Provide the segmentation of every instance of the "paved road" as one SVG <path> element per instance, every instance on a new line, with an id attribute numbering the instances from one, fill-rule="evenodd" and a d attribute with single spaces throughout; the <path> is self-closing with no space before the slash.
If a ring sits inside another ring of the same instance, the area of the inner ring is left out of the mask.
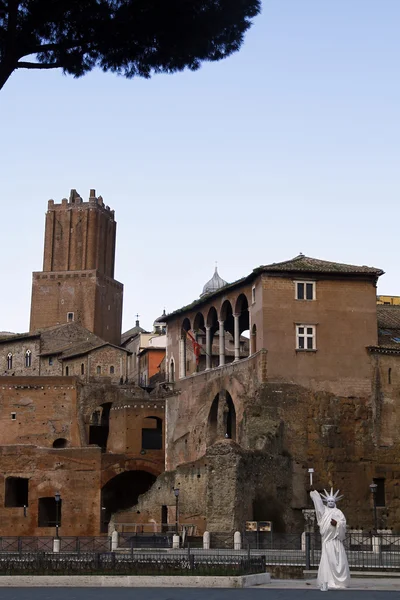
<path id="1" fill-rule="evenodd" d="M 394 600 L 399 598 L 399 591 L 365 590 L 351 590 L 328 592 L 324 593 L 312 588 L 306 589 L 269 589 L 265 588 L 235 589 L 212 589 L 136 588 L 5 588 L 0 589 L 1 600 L 330 600 Z"/>

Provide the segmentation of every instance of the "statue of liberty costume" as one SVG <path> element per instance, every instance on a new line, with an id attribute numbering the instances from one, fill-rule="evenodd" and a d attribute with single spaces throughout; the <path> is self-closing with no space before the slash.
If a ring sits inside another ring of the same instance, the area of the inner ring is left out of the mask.
<path id="1" fill-rule="evenodd" d="M 309 493 L 314 504 L 322 541 L 322 550 L 321 559 L 318 572 L 317 581 L 321 589 L 338 589 L 348 587 L 350 582 L 350 575 L 347 558 L 343 543 L 346 532 L 346 520 L 344 514 L 336 506 L 336 502 L 344 496 L 338 496 L 339 490 L 333 495 L 333 487 L 329 495 L 325 489 L 325 494 L 320 494 L 314 490 Z M 323 500 L 327 503 L 324 507 Z"/>

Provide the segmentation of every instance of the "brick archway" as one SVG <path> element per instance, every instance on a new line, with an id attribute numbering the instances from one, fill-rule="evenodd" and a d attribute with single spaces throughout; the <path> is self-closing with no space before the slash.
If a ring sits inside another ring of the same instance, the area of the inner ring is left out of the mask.
<path id="1" fill-rule="evenodd" d="M 113 460 L 112 464 L 103 466 L 101 476 L 101 487 L 103 487 L 113 478 L 127 471 L 145 471 L 157 477 L 164 471 L 158 463 L 144 459 L 132 459 L 128 460 L 124 459 L 119 460 L 115 457 L 111 457 Z"/>

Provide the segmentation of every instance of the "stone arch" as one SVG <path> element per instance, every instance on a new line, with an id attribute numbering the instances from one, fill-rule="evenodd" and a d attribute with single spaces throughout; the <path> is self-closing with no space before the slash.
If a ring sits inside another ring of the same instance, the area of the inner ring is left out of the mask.
<path id="1" fill-rule="evenodd" d="M 89 438 L 88 443 L 97 445 L 101 447 L 103 453 L 106 451 L 109 431 L 109 425 L 110 411 L 112 406 L 112 402 L 107 402 L 96 407 L 90 415 L 89 430 Z"/>
<path id="2" fill-rule="evenodd" d="M 225 331 L 230 331 L 233 335 L 233 311 L 231 302 L 229 300 L 225 300 L 221 306 L 219 319 L 225 322 Z M 230 324 L 230 329 L 229 327 Z"/>
<path id="3" fill-rule="evenodd" d="M 221 390 L 214 398 L 209 411 L 207 433 L 207 446 L 211 445 L 217 441 L 223 439 L 231 439 L 236 440 L 236 412 L 232 397 L 227 390 Z"/>
<path id="4" fill-rule="evenodd" d="M 103 486 L 101 492 L 101 526 L 102 532 L 106 532 L 113 513 L 136 506 L 139 496 L 145 493 L 151 488 L 155 481 L 157 476 L 147 470 L 126 470 L 116 475 L 107 481 Z"/>
<path id="5" fill-rule="evenodd" d="M 206 325 L 211 328 L 214 328 L 216 331 L 218 328 L 218 316 L 217 311 L 213 305 L 209 310 L 207 316 L 206 321 Z"/>

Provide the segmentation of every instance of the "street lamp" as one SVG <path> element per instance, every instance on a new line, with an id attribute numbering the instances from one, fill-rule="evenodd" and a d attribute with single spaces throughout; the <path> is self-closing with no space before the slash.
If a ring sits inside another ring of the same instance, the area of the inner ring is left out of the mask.
<path id="1" fill-rule="evenodd" d="M 61 499 L 61 495 L 60 492 L 56 492 L 55 494 L 56 512 L 56 537 L 58 540 L 59 536 L 59 508 Z"/>
<path id="2" fill-rule="evenodd" d="M 176 511 L 175 528 L 175 532 L 177 536 L 178 534 L 178 525 L 179 505 L 179 497 L 180 489 L 178 488 L 174 488 L 174 492 L 176 503 Z"/>
<path id="3" fill-rule="evenodd" d="M 377 484 L 373 482 L 369 485 L 370 491 L 372 495 L 373 500 L 374 518 L 374 525 L 375 531 L 377 534 L 377 507 L 376 500 L 377 488 Z"/>

